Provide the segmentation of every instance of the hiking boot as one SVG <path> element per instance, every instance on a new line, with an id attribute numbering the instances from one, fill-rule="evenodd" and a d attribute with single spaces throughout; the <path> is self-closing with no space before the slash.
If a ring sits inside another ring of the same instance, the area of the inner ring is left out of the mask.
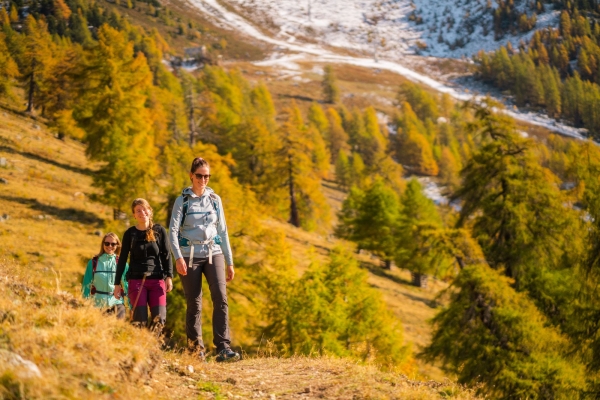
<path id="1" fill-rule="evenodd" d="M 217 354 L 216 361 L 219 362 L 234 362 L 240 360 L 240 356 L 239 353 L 235 352 L 230 349 L 225 349 L 221 351 Z"/>

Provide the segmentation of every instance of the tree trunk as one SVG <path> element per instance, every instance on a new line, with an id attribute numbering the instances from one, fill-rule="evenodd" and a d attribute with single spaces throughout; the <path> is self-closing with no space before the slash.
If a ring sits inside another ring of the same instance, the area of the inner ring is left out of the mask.
<path id="1" fill-rule="evenodd" d="M 189 139 L 190 146 L 194 146 L 195 142 L 196 129 L 194 115 L 194 111 L 193 104 L 190 104 L 189 117 L 190 134 Z"/>
<path id="2" fill-rule="evenodd" d="M 189 143 L 190 147 L 194 146 L 196 138 L 197 131 L 196 130 L 196 122 L 194 116 L 194 90 L 189 82 L 185 89 L 186 104 L 188 108 L 187 112 L 189 121 Z"/>
<path id="3" fill-rule="evenodd" d="M 387 260 L 384 260 L 385 266 L 384 268 L 387 270 L 392 270 L 392 262 L 393 261 L 385 259 Z"/>
<path id="4" fill-rule="evenodd" d="M 289 185 L 290 207 L 290 223 L 298 228 L 300 226 L 297 206 L 295 198 L 294 186 L 291 157 L 290 156 L 289 163 Z"/>
<path id="5" fill-rule="evenodd" d="M 414 286 L 422 288 L 427 288 L 427 286 L 428 276 L 424 274 L 413 272 L 411 273 L 412 277 L 412 282 L 413 286 Z"/>
<path id="6" fill-rule="evenodd" d="M 168 227 L 170 224 L 171 216 L 173 207 L 178 195 L 169 195 L 167 201 L 167 209 L 166 226 Z"/>
<path id="7" fill-rule="evenodd" d="M 29 86 L 28 101 L 26 112 L 31 113 L 33 110 L 33 97 L 35 85 L 34 76 L 34 72 L 32 72 L 30 78 Z"/>

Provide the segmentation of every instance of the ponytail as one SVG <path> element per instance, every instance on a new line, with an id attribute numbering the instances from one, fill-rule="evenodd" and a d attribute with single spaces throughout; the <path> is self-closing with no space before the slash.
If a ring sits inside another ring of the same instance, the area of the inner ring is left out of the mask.
<path id="1" fill-rule="evenodd" d="M 146 239 L 149 243 L 150 242 L 156 241 L 156 239 L 153 228 L 154 225 L 153 220 L 151 215 L 149 222 L 149 227 L 147 231 L 146 232 Z"/>

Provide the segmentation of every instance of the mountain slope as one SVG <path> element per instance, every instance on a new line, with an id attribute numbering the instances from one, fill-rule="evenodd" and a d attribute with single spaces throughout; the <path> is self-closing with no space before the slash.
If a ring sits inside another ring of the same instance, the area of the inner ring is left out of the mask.
<path id="1" fill-rule="evenodd" d="M 291 0 L 227 0 L 223 3 L 233 5 L 236 10 L 247 16 L 252 16 L 251 20 L 274 33 L 277 38 L 293 43 L 297 38 L 309 39 L 338 48 L 350 49 L 366 54 L 378 53 L 381 58 L 400 60 L 408 53 L 418 52 L 435 57 L 469 57 L 481 50 L 492 50 L 511 41 L 515 44 L 531 36 L 533 32 L 509 34 L 497 41 L 494 36 L 493 10 L 498 3 L 482 0 L 464 0 L 460 1 L 446 0 L 347 0 L 328 1 L 308 0 L 300 2 Z M 538 14 L 535 29 L 557 25 L 559 13 L 551 9 Z M 531 15 L 535 12 L 528 7 L 529 1 L 515 1 L 515 12 Z M 427 44 L 426 48 L 419 48 L 419 44 Z"/>

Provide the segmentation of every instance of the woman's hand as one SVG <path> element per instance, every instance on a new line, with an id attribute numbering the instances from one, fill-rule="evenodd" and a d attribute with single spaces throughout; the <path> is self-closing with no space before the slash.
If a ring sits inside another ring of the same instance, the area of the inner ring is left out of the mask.
<path id="1" fill-rule="evenodd" d="M 226 269 L 226 272 L 227 276 L 226 281 L 229 282 L 233 280 L 235 275 L 234 266 L 232 265 L 228 265 Z"/>
<path id="2" fill-rule="evenodd" d="M 172 277 L 167 277 L 165 280 L 166 291 L 167 293 L 171 291 L 172 291 L 173 287 Z"/>
<path id="3" fill-rule="evenodd" d="M 121 285 L 115 285 L 114 288 L 113 294 L 116 299 L 118 300 L 120 299 L 123 292 Z"/>
<path id="4" fill-rule="evenodd" d="M 187 266 L 183 257 L 176 259 L 176 268 L 177 272 L 181 275 L 187 275 Z"/>

